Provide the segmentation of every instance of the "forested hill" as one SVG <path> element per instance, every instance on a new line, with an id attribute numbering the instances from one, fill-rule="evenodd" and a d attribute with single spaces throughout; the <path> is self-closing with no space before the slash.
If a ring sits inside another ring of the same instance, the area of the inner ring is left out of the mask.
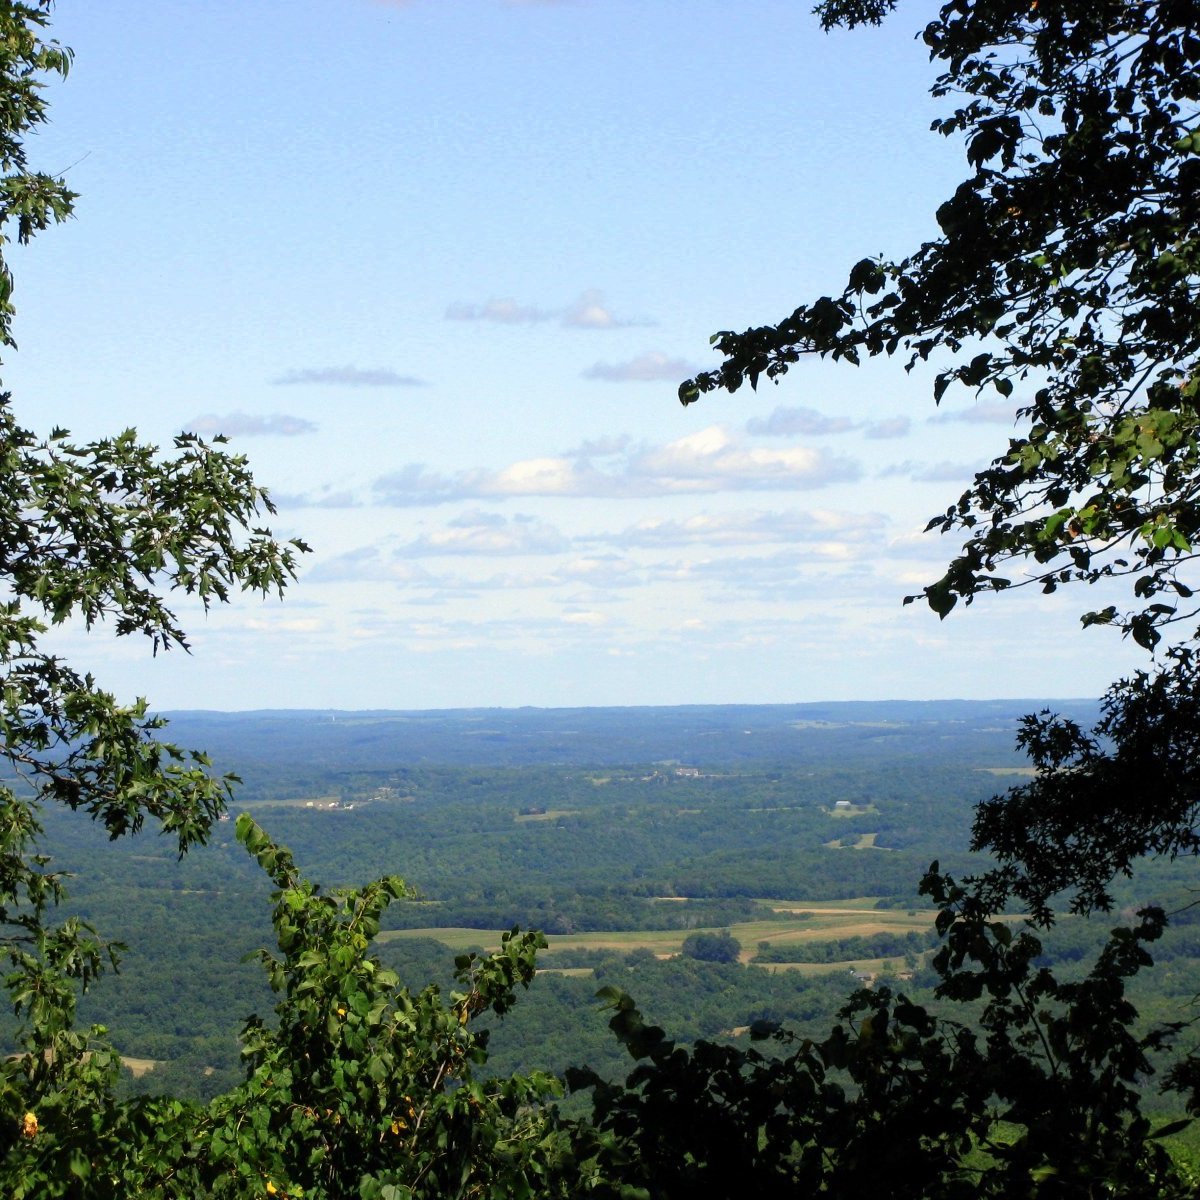
<path id="1" fill-rule="evenodd" d="M 1029 763 L 1014 749 L 1018 720 L 1047 701 L 1012 700 L 416 712 L 171 713 L 168 738 L 210 752 L 215 769 L 242 775 L 231 807 L 248 810 L 323 887 L 356 886 L 394 871 L 418 889 L 420 900 L 390 907 L 379 949 L 409 984 L 448 983 L 455 953 L 492 945 L 513 924 L 551 935 L 538 983 L 490 1046 L 494 1070 L 561 1069 L 586 1060 L 618 1077 L 627 1057 L 596 1008 L 595 993 L 612 971 L 676 1037 L 724 1036 L 767 1011 L 791 1022 L 828 1020 L 851 986 L 850 968 L 896 971 L 928 963 L 933 913 L 916 886 L 934 858 L 958 873 L 971 869 L 967 848 L 973 805 L 1027 777 Z M 106 977 L 85 997 L 83 1017 L 106 1025 L 130 1062 L 154 1065 L 141 1087 L 213 1096 L 241 1079 L 236 1031 L 247 1013 L 271 1008 L 258 965 L 241 958 L 273 940 L 267 919 L 270 884 L 224 822 L 184 860 L 152 830 L 109 844 L 105 831 L 71 812 L 46 809 L 44 846 L 71 879 L 71 910 L 129 946 L 119 975 Z M 685 936 L 729 930 L 740 943 L 741 965 L 700 964 L 680 951 Z M 1054 701 L 1048 706 L 1087 721 L 1095 705 Z M 1176 881 L 1156 879 L 1155 899 Z"/>
<path id="2" fill-rule="evenodd" d="M 269 710 L 238 713 L 190 711 L 169 712 L 172 738 L 185 745 L 204 746 L 223 769 L 237 770 L 251 783 L 258 770 L 273 772 L 300 761 L 327 769 L 387 770 L 398 763 L 479 766 L 596 765 L 660 762 L 713 765 L 755 761 L 792 765 L 851 757 L 858 760 L 928 752 L 1012 753 L 1018 717 L 1048 707 L 1088 721 L 1097 712 L 1094 700 L 986 700 L 831 702 L 782 705 L 696 705 L 668 707 L 469 709 L 422 711 Z"/>

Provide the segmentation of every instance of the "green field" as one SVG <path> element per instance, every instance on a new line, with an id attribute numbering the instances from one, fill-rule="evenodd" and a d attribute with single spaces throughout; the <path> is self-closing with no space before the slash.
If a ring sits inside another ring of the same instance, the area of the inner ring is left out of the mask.
<path id="1" fill-rule="evenodd" d="M 844 807 L 835 806 L 825 810 L 827 815 L 836 819 L 847 819 L 877 813 L 879 809 L 874 805 L 851 805 Z"/>
<path id="2" fill-rule="evenodd" d="M 912 912 L 876 908 L 873 897 L 855 900 L 816 902 L 789 900 L 758 900 L 759 905 L 776 915 L 757 920 L 731 924 L 726 928 L 743 945 L 742 961 L 750 961 L 761 942 L 777 945 L 804 944 L 884 933 L 925 932 L 933 926 L 934 911 Z M 555 950 L 612 950 L 625 952 L 646 948 L 662 958 L 680 953 L 684 939 L 695 932 L 716 932 L 712 927 L 690 930 L 601 931 L 576 934 L 548 935 L 546 956 L 551 967 Z M 478 947 L 491 951 L 499 948 L 503 931 L 456 927 L 426 927 L 379 933 L 379 942 L 430 937 L 457 951 Z M 807 971 L 825 971 L 854 965 L 860 961 L 832 964 L 800 964 Z M 795 920 L 780 919 L 781 914 L 796 916 Z M 860 960 L 872 963 L 885 960 Z"/>
<path id="3" fill-rule="evenodd" d="M 777 963 L 755 964 L 760 968 L 773 974 L 792 973 L 807 977 L 840 972 L 854 972 L 860 975 L 872 977 L 885 972 L 900 972 L 904 970 L 903 961 L 895 957 L 888 958 L 855 959 L 826 963 Z"/>

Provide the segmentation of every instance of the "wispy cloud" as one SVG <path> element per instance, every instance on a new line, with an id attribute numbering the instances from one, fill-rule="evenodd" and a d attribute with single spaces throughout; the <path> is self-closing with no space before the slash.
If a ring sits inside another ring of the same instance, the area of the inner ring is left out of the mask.
<path id="1" fill-rule="evenodd" d="M 408 539 L 387 538 L 379 544 L 343 553 L 307 573 L 314 580 L 376 580 L 437 589 L 444 594 L 473 594 L 483 591 L 521 588 L 584 587 L 596 594 L 639 585 L 686 568 L 664 568 L 653 560 L 664 550 L 699 551 L 707 557 L 754 546 L 773 546 L 815 561 L 841 561 L 882 550 L 887 523 L 883 516 L 826 510 L 779 512 L 753 510 L 724 514 L 701 514 L 680 520 L 646 519 L 623 530 L 569 534 L 539 518 L 474 510 L 447 521 L 444 525 Z M 469 560 L 482 562 L 499 558 L 545 560 L 495 574 L 470 572 Z M 413 568 L 413 560 L 460 559 L 468 574 Z"/>
<path id="2" fill-rule="evenodd" d="M 634 441 L 629 435 L 621 434 L 588 439 L 568 451 L 563 452 L 563 457 L 582 459 L 604 458 L 619 455 L 628 450 Z"/>
<path id="3" fill-rule="evenodd" d="M 928 418 L 929 423 L 946 423 L 957 422 L 977 424 L 989 424 L 1014 425 L 1017 419 L 1016 408 L 1010 401 L 1003 400 L 976 403 L 970 407 L 961 409 L 945 409 Z"/>
<path id="4" fill-rule="evenodd" d="M 813 436 L 848 432 L 857 428 L 857 423 L 849 418 L 829 416 L 809 408 L 797 407 L 778 407 L 765 418 L 752 418 L 745 426 L 747 433 L 760 436 Z"/>
<path id="5" fill-rule="evenodd" d="M 647 518 L 606 539 L 626 547 L 659 547 L 745 545 L 790 542 L 873 539 L 881 533 L 886 520 L 880 515 L 823 510 L 778 512 L 750 510 L 732 513 L 700 514 L 680 520 Z"/>
<path id="6" fill-rule="evenodd" d="M 249 436 L 296 436 L 315 432 L 318 428 L 316 424 L 304 418 L 286 414 L 255 415 L 236 412 L 223 416 L 216 414 L 204 414 L 194 418 L 183 426 L 186 430 L 204 435 Z"/>
<path id="7" fill-rule="evenodd" d="M 618 317 L 604 302 L 603 294 L 596 289 L 584 291 L 572 304 L 555 308 L 545 308 L 519 302 L 513 297 L 493 298 L 481 303 L 469 302 L 454 302 L 445 311 L 446 320 L 507 324 L 532 324 L 556 320 L 565 327 L 589 329 L 608 329 L 650 324 L 653 322 Z"/>
<path id="8" fill-rule="evenodd" d="M 832 544 L 827 547 L 810 547 L 787 549 L 765 554 L 715 556 L 654 564 L 649 576 L 652 583 L 677 585 L 698 584 L 709 594 L 716 588 L 729 595 L 750 596 L 761 600 L 794 602 L 802 597 L 826 597 L 831 593 L 853 595 L 856 589 L 846 587 L 847 574 L 864 575 L 868 572 L 870 556 L 853 546 Z"/>
<path id="9" fill-rule="evenodd" d="M 874 439 L 893 439 L 907 437 L 911 430 L 911 420 L 904 415 L 866 423 L 862 429 L 866 437 Z"/>
<path id="10" fill-rule="evenodd" d="M 906 460 L 881 469 L 879 478 L 906 476 L 916 482 L 946 482 L 966 484 L 983 468 L 983 464 L 954 462 L 945 460 L 935 463 L 928 463 Z"/>
<path id="11" fill-rule="evenodd" d="M 755 490 L 795 491 L 818 488 L 859 477 L 858 464 L 811 447 L 791 446 L 777 449 L 746 444 L 721 427 L 713 426 L 661 446 L 629 446 L 600 458 L 583 453 L 521 460 L 498 470 L 477 469 L 446 476 L 432 471 L 422 464 L 410 464 L 375 481 L 374 495 L 380 503 L 403 506 L 430 505 L 454 500 L 540 496 L 629 498 Z"/>
<path id="12" fill-rule="evenodd" d="M 832 416 L 811 408 L 797 407 L 778 407 L 764 418 L 753 418 L 744 426 L 747 432 L 755 436 L 784 437 L 833 435 L 857 431 L 869 438 L 884 439 L 905 437 L 910 431 L 911 423 L 907 417 L 901 416 L 874 421 L 861 421 L 842 416 Z"/>
<path id="13" fill-rule="evenodd" d="M 347 551 L 317 564 L 305 572 L 305 580 L 316 582 L 388 582 L 401 583 L 411 586 L 433 586 L 441 581 L 417 564 L 405 561 L 377 546 L 366 546 Z"/>
<path id="14" fill-rule="evenodd" d="M 498 0 L 502 7 L 516 8 L 535 7 L 548 7 L 565 6 L 575 3 L 575 0 Z M 437 0 L 372 0 L 372 3 L 379 7 L 400 9 L 414 7 L 423 3 L 437 3 Z"/>
<path id="15" fill-rule="evenodd" d="M 272 380 L 273 384 L 281 386 L 310 385 L 360 387 L 425 387 L 424 381 L 416 377 L 402 374 L 390 368 L 379 368 L 363 369 L 348 365 L 336 367 L 293 369 Z"/>
<path id="16" fill-rule="evenodd" d="M 519 304 L 513 297 L 490 299 L 482 303 L 455 302 L 447 307 L 445 317 L 449 320 L 476 322 L 491 322 L 503 324 L 523 324 L 536 323 L 553 319 L 556 314 L 554 310 L 545 310 L 532 306 Z"/>
<path id="17" fill-rule="evenodd" d="M 280 508 L 321 508 L 336 509 L 361 507 L 363 502 L 354 492 L 348 489 L 336 489 L 326 486 L 313 493 L 281 493 L 271 492 L 271 500 Z"/>
<path id="18" fill-rule="evenodd" d="M 468 550 L 464 544 L 451 552 L 433 540 L 429 547 L 417 542 L 364 546 L 338 555 L 309 569 L 305 575 L 306 582 L 338 583 L 373 582 L 397 584 L 405 588 L 409 602 L 420 604 L 439 598 L 471 598 L 486 593 L 512 593 L 522 590 L 567 590 L 574 598 L 582 594 L 597 596 L 642 584 L 644 571 L 623 555 L 603 552 L 587 554 L 564 553 L 555 561 L 542 554 L 546 561 L 523 569 L 507 568 L 501 571 L 472 572 L 468 555 L 478 555 L 482 561 L 507 555 L 516 559 L 539 554 L 517 544 L 517 537 L 505 547 L 495 540 L 484 547 Z M 436 559 L 446 554 L 461 554 L 462 570 L 432 570 L 415 560 L 420 553 Z"/>
<path id="19" fill-rule="evenodd" d="M 925 482 L 946 482 L 967 484 L 982 467 L 982 463 L 960 463 L 942 460 L 944 461 L 919 467 L 911 472 L 911 477 L 914 481 Z"/>
<path id="20" fill-rule="evenodd" d="M 622 555 L 607 553 L 585 555 L 571 559 L 557 568 L 556 573 L 557 578 L 573 585 L 583 585 L 598 592 L 630 587 L 642 581 L 636 564 Z"/>
<path id="21" fill-rule="evenodd" d="M 598 362 L 583 372 L 583 377 L 610 382 L 652 382 L 663 381 L 678 382 L 697 373 L 699 368 L 685 360 L 669 357 L 661 352 L 647 352 L 628 361 L 619 363 L 608 363 Z"/>
<path id="22" fill-rule="evenodd" d="M 418 537 L 398 547 L 395 553 L 403 557 L 540 555 L 562 553 L 569 548 L 568 539 L 555 527 L 534 518 L 520 515 L 510 518 L 498 514 L 473 511 L 462 515 L 447 523 L 446 527 Z"/>

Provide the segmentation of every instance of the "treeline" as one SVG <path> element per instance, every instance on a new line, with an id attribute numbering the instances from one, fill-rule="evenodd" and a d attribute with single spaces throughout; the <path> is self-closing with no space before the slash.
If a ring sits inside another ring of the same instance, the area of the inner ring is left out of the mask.
<path id="1" fill-rule="evenodd" d="M 939 939 L 934 930 L 925 933 L 911 932 L 905 934 L 886 932 L 816 942 L 759 944 L 752 961 L 758 963 L 830 963 L 862 959 L 891 958 L 909 958 L 915 967 L 915 956 L 923 953 L 938 944 Z"/>

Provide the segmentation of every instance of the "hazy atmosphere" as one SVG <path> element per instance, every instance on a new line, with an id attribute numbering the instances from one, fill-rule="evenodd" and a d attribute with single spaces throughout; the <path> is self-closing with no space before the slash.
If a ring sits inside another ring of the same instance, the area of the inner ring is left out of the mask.
<path id="1" fill-rule="evenodd" d="M 1005 443 L 1021 399 L 931 402 L 930 377 L 906 376 L 898 360 L 857 368 L 810 361 L 776 385 L 679 407 L 679 380 L 714 363 L 712 332 L 779 320 L 799 302 L 842 289 L 849 266 L 867 254 L 900 255 L 936 232 L 931 213 L 964 173 L 962 146 L 929 133 L 928 66 L 915 10 L 877 30 L 824 36 L 805 5 L 599 0 L 198 4 L 114 2 L 58 5 L 52 33 L 79 56 L 68 81 L 54 87 L 51 124 L 31 144 L 31 160 L 81 193 L 75 219 L 13 255 L 19 348 L 4 366 L 20 420 L 97 437 L 129 424 L 161 445 L 181 430 L 227 434 L 280 506 L 272 528 L 313 545 L 285 602 L 244 599 L 207 617 L 184 615 L 196 654 L 150 657 L 147 645 L 89 637 L 85 655 L 106 686 L 164 708 L 542 706 L 1097 694 L 1125 662 L 1115 633 L 1078 633 L 1078 612 L 1098 597 L 1022 595 L 937 618 L 901 597 L 935 578 L 954 545 L 919 531 Z"/>

